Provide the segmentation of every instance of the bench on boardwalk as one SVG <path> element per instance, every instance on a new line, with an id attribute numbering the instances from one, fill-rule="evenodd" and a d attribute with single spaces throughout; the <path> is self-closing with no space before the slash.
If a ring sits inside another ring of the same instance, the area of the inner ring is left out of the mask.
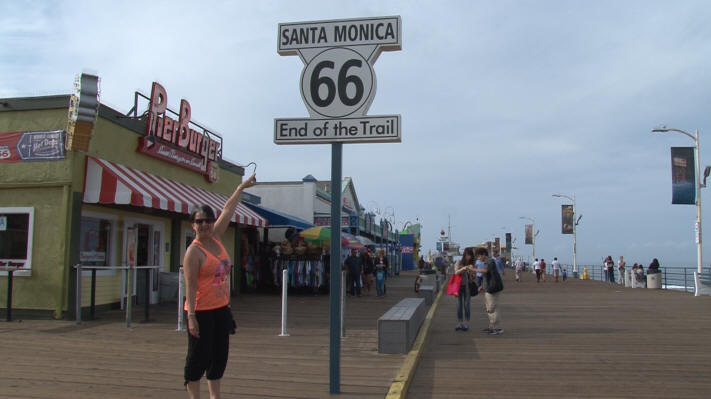
<path id="1" fill-rule="evenodd" d="M 421 298 L 405 298 L 392 307 L 378 319 L 378 353 L 401 354 L 409 352 L 413 344 L 426 315 L 425 299 Z"/>
<path id="2" fill-rule="evenodd" d="M 699 274 L 698 272 L 694 272 L 695 282 L 695 296 L 706 295 L 711 295 L 711 273 L 703 273 Z"/>

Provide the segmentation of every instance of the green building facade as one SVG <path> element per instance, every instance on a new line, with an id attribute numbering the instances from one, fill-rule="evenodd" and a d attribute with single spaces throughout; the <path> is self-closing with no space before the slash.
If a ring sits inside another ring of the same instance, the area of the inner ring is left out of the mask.
<path id="1" fill-rule="evenodd" d="M 76 265 L 96 266 L 96 304 L 114 307 L 120 303 L 125 287 L 125 275 L 121 268 L 128 265 L 154 266 L 149 275 L 151 304 L 159 301 L 160 273 L 177 272 L 187 245 L 193 237 L 188 214 L 192 205 L 207 203 L 220 210 L 220 200 L 230 196 L 243 177 L 244 168 L 221 159 L 221 151 L 212 166 L 210 177 L 175 163 L 145 154 L 137 150 L 147 135 L 147 116 L 126 115 L 101 104 L 87 151 L 66 148 L 71 131 L 69 114 L 71 95 L 28 98 L 0 99 L 0 269 L 14 266 L 12 310 L 43 317 L 74 317 L 76 285 Z M 246 231 L 266 227 L 264 219 L 240 205 L 233 223 L 223 239 L 233 260 L 241 258 L 241 250 L 246 244 Z M 0 311 L 7 311 L 8 272 L 0 270 Z M 89 293 L 91 283 L 90 272 L 83 271 L 81 281 L 81 292 Z M 233 273 L 233 292 L 239 288 L 239 273 Z M 164 147 L 174 153 L 182 150 L 167 142 Z M 89 295 L 83 294 L 82 307 L 89 306 Z M 154 182 L 163 196 L 150 187 Z"/>

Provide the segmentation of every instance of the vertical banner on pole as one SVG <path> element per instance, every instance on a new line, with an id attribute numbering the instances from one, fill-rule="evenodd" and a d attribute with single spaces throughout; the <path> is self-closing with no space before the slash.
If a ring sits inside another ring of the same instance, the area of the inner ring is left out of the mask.
<path id="1" fill-rule="evenodd" d="M 301 96 L 311 118 L 282 118 L 274 120 L 274 144 L 332 144 L 331 197 L 331 254 L 330 305 L 331 311 L 330 338 L 330 394 L 340 393 L 340 309 L 339 305 L 340 279 L 340 256 L 342 153 L 342 143 L 389 142 L 401 142 L 401 126 L 400 115 L 386 115 L 368 116 L 367 112 L 376 94 L 376 81 L 373 65 L 383 51 L 401 50 L 401 18 L 397 16 L 289 23 L 280 23 L 278 27 L 278 54 L 283 55 L 298 55 L 304 63 L 300 84 Z"/>
<path id="2" fill-rule="evenodd" d="M 672 178 L 672 204 L 687 204 L 694 205 L 696 200 L 695 175 L 695 168 L 694 147 L 671 147 Z"/>
<path id="3" fill-rule="evenodd" d="M 505 233 L 506 256 L 506 258 L 510 261 L 512 261 L 512 234 L 510 233 Z"/>
<path id="4" fill-rule="evenodd" d="M 562 218 L 562 222 L 561 226 L 562 230 L 562 234 L 573 234 L 574 212 L 573 205 L 562 205 L 561 208 Z"/>
<path id="5" fill-rule="evenodd" d="M 532 245 L 533 243 L 533 225 L 531 224 L 526 224 L 525 227 L 525 244 L 528 245 Z"/>

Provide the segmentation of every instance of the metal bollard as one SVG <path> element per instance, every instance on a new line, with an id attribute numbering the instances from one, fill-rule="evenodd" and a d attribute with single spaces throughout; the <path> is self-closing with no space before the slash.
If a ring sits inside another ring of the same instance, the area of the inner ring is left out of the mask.
<path id="1" fill-rule="evenodd" d="M 6 321 L 8 322 L 12 321 L 12 301 L 13 281 L 13 277 L 14 269 L 9 268 L 11 269 L 7 269 L 8 277 L 7 300 L 7 306 Z"/>
<path id="2" fill-rule="evenodd" d="M 126 327 L 130 329 L 131 323 L 132 313 L 133 291 L 133 285 L 135 268 L 129 268 L 127 271 L 127 282 L 126 289 L 127 293 L 126 298 L 127 296 L 126 303 Z"/>
<path id="3" fill-rule="evenodd" d="M 288 270 L 284 269 L 282 272 L 282 312 L 281 329 L 281 333 L 279 336 L 285 337 L 290 335 L 286 332 L 287 318 L 287 307 L 288 285 Z"/>

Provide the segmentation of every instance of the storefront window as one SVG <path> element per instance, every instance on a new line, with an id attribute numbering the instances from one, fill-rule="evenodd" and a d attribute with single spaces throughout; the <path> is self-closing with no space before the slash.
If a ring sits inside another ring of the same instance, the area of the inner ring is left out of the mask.
<path id="1" fill-rule="evenodd" d="M 104 219 L 91 217 L 82 217 L 81 222 L 80 243 L 80 261 L 83 266 L 110 266 L 110 240 L 112 228 L 112 221 Z"/>
<path id="2" fill-rule="evenodd" d="M 12 266 L 19 267 L 25 270 L 31 270 L 31 263 L 33 235 L 34 208 L 0 208 L 0 266 Z"/>

